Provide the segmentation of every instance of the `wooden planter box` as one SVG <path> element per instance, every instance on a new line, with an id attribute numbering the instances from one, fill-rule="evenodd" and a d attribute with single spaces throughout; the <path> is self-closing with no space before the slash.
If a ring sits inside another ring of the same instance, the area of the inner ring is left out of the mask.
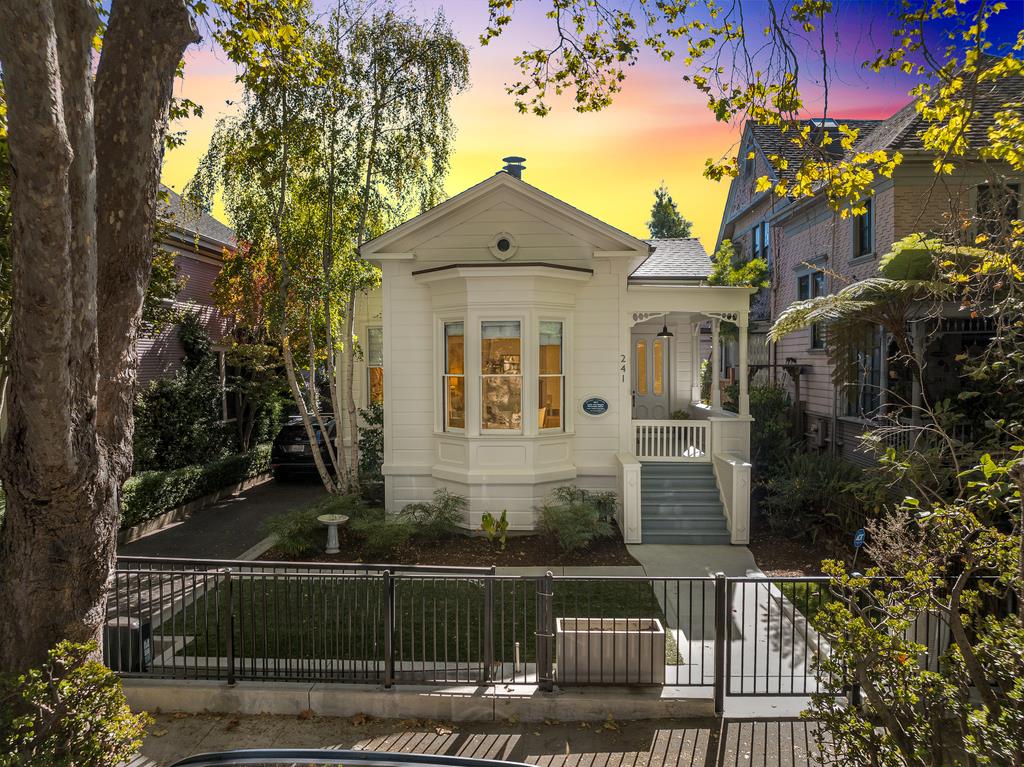
<path id="1" fill-rule="evenodd" d="M 666 640 L 664 627 L 657 618 L 557 618 L 556 623 L 556 679 L 561 684 L 663 685 L 665 681 Z"/>

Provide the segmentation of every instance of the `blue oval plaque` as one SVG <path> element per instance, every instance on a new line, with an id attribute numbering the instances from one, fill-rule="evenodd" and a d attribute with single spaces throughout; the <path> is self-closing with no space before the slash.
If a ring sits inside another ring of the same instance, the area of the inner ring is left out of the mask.
<path id="1" fill-rule="evenodd" d="M 585 414 L 593 416 L 598 416 L 606 414 L 609 409 L 609 404 L 606 399 L 599 397 L 589 397 L 582 402 L 582 409 Z"/>

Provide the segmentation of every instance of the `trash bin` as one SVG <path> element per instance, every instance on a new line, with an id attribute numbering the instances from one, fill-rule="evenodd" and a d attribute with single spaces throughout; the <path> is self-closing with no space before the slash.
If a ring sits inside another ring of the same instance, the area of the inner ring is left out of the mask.
<path id="1" fill-rule="evenodd" d="M 109 620 L 105 626 L 103 647 L 104 663 L 115 672 L 139 673 L 148 671 L 152 658 L 151 624 L 135 618 L 120 617 Z"/>

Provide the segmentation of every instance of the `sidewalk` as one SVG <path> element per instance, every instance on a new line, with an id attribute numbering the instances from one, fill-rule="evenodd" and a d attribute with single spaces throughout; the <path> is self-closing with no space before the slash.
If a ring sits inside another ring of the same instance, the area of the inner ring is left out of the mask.
<path id="1" fill-rule="evenodd" d="M 709 720 L 584 723 L 503 723 L 457 724 L 412 720 L 379 720 L 273 716 L 189 715 L 159 714 L 137 758 L 129 767 L 162 767 L 188 755 L 235 748 L 321 748 L 428 753 L 523 762 L 550 767 L 718 767 L 737 764 L 746 767 L 802 767 L 819 764 L 814 737 L 815 723 L 786 719 L 746 720 Z"/>
<path id="2" fill-rule="evenodd" d="M 272 480 L 230 497 L 196 513 L 188 519 L 119 548 L 118 555 L 127 556 L 191 558 L 202 559 L 234 559 L 262 541 L 266 536 L 262 526 L 266 520 L 316 501 L 327 494 L 318 479 L 280 483 Z"/>

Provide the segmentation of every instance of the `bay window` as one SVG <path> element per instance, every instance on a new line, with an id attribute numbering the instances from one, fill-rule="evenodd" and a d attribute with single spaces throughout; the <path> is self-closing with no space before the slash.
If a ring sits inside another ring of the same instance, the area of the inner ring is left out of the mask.
<path id="1" fill-rule="evenodd" d="M 465 337 L 463 322 L 446 322 L 444 326 L 444 371 L 443 375 L 444 419 L 445 430 L 457 429 L 461 430 L 465 428 Z"/>
<path id="2" fill-rule="evenodd" d="M 562 405 L 564 390 L 564 378 L 562 345 L 563 323 L 558 321 L 541 321 L 539 327 L 539 378 L 538 401 L 538 429 L 563 429 L 562 414 Z"/>
<path id="3" fill-rule="evenodd" d="M 521 324 L 519 320 L 509 321 L 481 321 L 481 429 L 486 430 L 522 430 L 522 377 Z"/>

